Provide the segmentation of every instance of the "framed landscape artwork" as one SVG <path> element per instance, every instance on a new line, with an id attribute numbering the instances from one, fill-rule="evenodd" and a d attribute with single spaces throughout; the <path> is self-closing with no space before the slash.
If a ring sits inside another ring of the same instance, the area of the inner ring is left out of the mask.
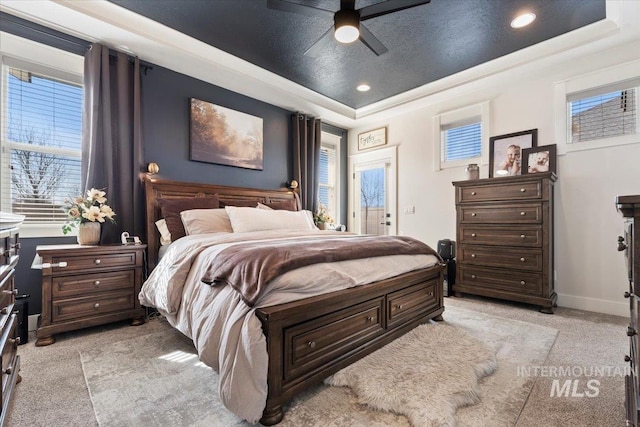
<path id="1" fill-rule="evenodd" d="M 555 143 L 554 145 L 549 145 L 530 148 L 522 150 L 523 164 L 522 169 L 524 174 L 529 174 L 545 172 L 551 172 L 556 173 L 556 154 L 557 152 Z"/>
<path id="2" fill-rule="evenodd" d="M 526 148 L 537 147 L 537 129 L 533 129 L 524 131 L 491 137 L 490 136 L 489 156 L 489 177 L 513 176 L 522 174 L 522 150 Z"/>
<path id="3" fill-rule="evenodd" d="M 251 169 L 263 170 L 263 119 L 197 99 L 191 97 L 190 108 L 190 159 L 196 161 L 219 164 Z"/>

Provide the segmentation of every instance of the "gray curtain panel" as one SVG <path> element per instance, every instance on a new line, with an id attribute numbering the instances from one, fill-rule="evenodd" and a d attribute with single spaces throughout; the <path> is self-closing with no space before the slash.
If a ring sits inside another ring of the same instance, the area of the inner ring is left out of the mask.
<path id="1" fill-rule="evenodd" d="M 319 167 L 321 140 L 321 119 L 310 117 L 300 113 L 295 113 L 292 115 L 293 155 L 293 178 L 299 182 L 299 193 L 302 209 L 306 209 L 316 213 L 318 205 L 317 199 L 319 184 Z"/>
<path id="2" fill-rule="evenodd" d="M 111 55 L 109 49 L 95 42 L 85 55 L 84 78 L 84 101 L 82 147 L 82 178 L 85 191 L 91 188 L 105 189 L 108 203 L 116 214 L 116 225 L 105 222 L 102 228 L 101 243 L 119 243 L 122 230 L 144 238 L 144 199 L 140 173 L 144 168 L 144 163 L 141 124 L 141 87 L 140 64 L 137 57 L 130 61 L 128 56 L 122 53 Z"/>

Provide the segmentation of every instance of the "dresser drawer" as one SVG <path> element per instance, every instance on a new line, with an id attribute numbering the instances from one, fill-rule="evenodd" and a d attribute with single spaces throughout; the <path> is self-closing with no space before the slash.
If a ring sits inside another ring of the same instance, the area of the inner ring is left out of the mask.
<path id="1" fill-rule="evenodd" d="M 4 313 L 4 309 L 8 307 L 14 303 L 15 299 L 14 277 L 15 273 L 15 269 L 10 269 L 10 270 L 3 272 L 3 276 L 0 282 L 0 312 L 3 312 L 3 314 L 11 314 L 9 313 Z"/>
<path id="2" fill-rule="evenodd" d="M 18 342 L 17 337 L 17 321 L 15 315 L 11 315 L 8 323 L 2 333 L 0 338 L 1 360 L 2 396 L 2 401 L 3 407 L 7 396 L 5 391 L 10 382 L 11 377 L 14 372 L 17 353 Z"/>
<path id="3" fill-rule="evenodd" d="M 53 257 L 52 262 L 54 265 L 64 261 L 68 264 L 64 267 L 55 266 L 51 268 L 54 273 L 59 272 L 79 271 L 90 270 L 99 268 L 122 267 L 132 267 L 136 265 L 136 252 L 126 252 L 119 254 L 106 254 L 65 256 L 65 255 Z"/>
<path id="4" fill-rule="evenodd" d="M 459 263 L 460 283 L 469 286 L 476 286 L 490 289 L 539 296 L 542 292 L 542 275 L 529 272 L 525 272 L 516 270 L 494 269 L 481 267 Z"/>
<path id="5" fill-rule="evenodd" d="M 470 187 L 459 187 L 458 196 L 458 203 L 493 201 L 509 201 L 529 199 L 542 199 L 543 195 L 541 180 L 534 182 L 510 183 L 486 185 L 477 185 Z"/>
<path id="6" fill-rule="evenodd" d="M 533 223 L 537 224 L 542 223 L 542 214 L 543 210 L 541 204 L 504 204 L 502 205 L 473 205 L 465 206 L 461 205 L 458 207 L 460 220 L 464 223 L 479 223 L 494 224 L 515 223 L 522 224 Z"/>
<path id="7" fill-rule="evenodd" d="M 0 248 L 2 252 L 0 256 L 0 265 L 4 265 L 15 266 L 17 263 L 20 245 L 19 240 L 19 235 L 17 231 L 13 232 L 10 232 L 9 235 L 3 238 L 2 247 Z"/>
<path id="8" fill-rule="evenodd" d="M 458 255 L 458 262 L 482 266 L 495 267 L 533 271 L 542 271 L 543 258 L 541 250 L 537 249 L 514 248 L 490 246 L 471 246 L 461 245 L 461 249 Z"/>
<path id="9" fill-rule="evenodd" d="M 66 321 L 86 317 L 133 309 L 135 308 L 134 293 L 131 291 L 117 293 L 103 294 L 99 296 L 84 297 L 53 301 L 52 304 L 52 318 L 54 322 Z"/>
<path id="10" fill-rule="evenodd" d="M 285 381 L 315 368 L 332 359 L 338 354 L 344 354 L 350 349 L 355 348 L 384 331 L 383 319 L 384 297 L 380 297 L 352 307 L 317 318 L 308 321 L 285 330 L 284 336 L 285 342 L 285 360 L 284 377 Z"/>
<path id="11" fill-rule="evenodd" d="M 538 225 L 504 227 L 500 226 L 487 226 L 483 224 L 462 224 L 459 229 L 459 244 L 471 244 L 496 245 L 526 247 L 541 247 L 543 242 L 543 231 L 542 226 Z"/>
<path id="12" fill-rule="evenodd" d="M 437 282 L 435 279 L 427 283 L 422 283 L 411 286 L 399 291 L 389 294 L 387 302 L 387 327 L 391 329 L 397 322 L 404 321 L 406 318 L 418 316 L 430 308 L 436 306 L 438 302 L 438 294 L 436 290 Z"/>
<path id="13" fill-rule="evenodd" d="M 123 270 L 125 271 L 106 272 L 84 275 L 54 277 L 52 281 L 52 295 L 54 299 L 66 298 L 122 289 L 133 289 L 135 272 L 134 270 Z"/>

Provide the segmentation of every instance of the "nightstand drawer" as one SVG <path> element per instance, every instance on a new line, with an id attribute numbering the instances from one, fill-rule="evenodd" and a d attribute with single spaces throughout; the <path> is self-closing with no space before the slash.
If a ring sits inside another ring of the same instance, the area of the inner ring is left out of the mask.
<path id="1" fill-rule="evenodd" d="M 122 267 L 131 267 L 136 266 L 136 252 L 126 252 L 119 254 L 106 254 L 84 255 L 71 256 L 67 255 L 53 257 L 51 262 L 55 265 L 63 261 L 67 263 L 65 267 L 51 267 L 54 273 L 59 272 L 76 271 L 80 270 L 85 271 L 99 268 Z"/>
<path id="2" fill-rule="evenodd" d="M 99 296 L 85 297 L 54 301 L 52 303 L 52 320 L 55 322 L 66 321 L 74 319 L 93 316 L 126 310 L 135 309 L 134 293 L 130 291 L 125 292 L 106 294 Z"/>
<path id="3" fill-rule="evenodd" d="M 542 226 L 538 225 L 516 226 L 507 227 L 497 226 L 488 226 L 477 224 L 462 224 L 459 229 L 460 244 L 502 245 L 507 246 L 530 247 L 541 247 L 543 242 L 543 231 Z"/>
<path id="4" fill-rule="evenodd" d="M 543 195 L 541 180 L 536 182 L 528 182 L 482 185 L 470 187 L 460 187 L 458 193 L 459 203 L 489 201 L 510 201 L 528 199 L 541 199 Z"/>
<path id="5" fill-rule="evenodd" d="M 527 272 L 504 269 L 494 269 L 477 267 L 466 264 L 459 264 L 459 271 L 460 275 L 459 279 L 460 283 L 469 286 L 476 286 L 496 290 L 513 292 L 538 296 L 542 294 L 542 275 L 531 272 Z"/>
<path id="6" fill-rule="evenodd" d="M 7 310 L 3 310 L 13 304 L 15 300 L 14 280 L 15 270 L 11 268 L 4 276 L 0 282 L 0 310 L 8 312 L 2 314 L 10 314 Z"/>
<path id="7" fill-rule="evenodd" d="M 504 204 L 502 205 L 483 205 L 459 206 L 459 217 L 461 222 L 466 223 L 479 223 L 494 224 L 517 223 L 542 223 L 542 204 Z"/>
<path id="8" fill-rule="evenodd" d="M 52 295 L 54 299 L 66 298 L 74 296 L 78 296 L 122 289 L 132 289 L 134 284 L 135 270 L 124 270 L 126 271 L 106 272 L 84 275 L 70 276 L 54 277 L 52 281 Z"/>
<path id="9" fill-rule="evenodd" d="M 458 262 L 482 266 L 506 268 L 510 268 L 518 270 L 542 271 L 543 258 L 541 250 L 533 249 L 516 248 L 489 246 L 471 246 L 461 245 Z"/>
<path id="10" fill-rule="evenodd" d="M 2 395 L 2 402 L 4 405 L 5 393 L 5 389 L 9 383 L 10 378 L 14 373 L 15 365 L 15 361 L 17 354 L 18 341 L 17 338 L 17 321 L 15 315 L 11 315 L 7 326 L 4 330 L 0 339 L 1 359 Z"/>

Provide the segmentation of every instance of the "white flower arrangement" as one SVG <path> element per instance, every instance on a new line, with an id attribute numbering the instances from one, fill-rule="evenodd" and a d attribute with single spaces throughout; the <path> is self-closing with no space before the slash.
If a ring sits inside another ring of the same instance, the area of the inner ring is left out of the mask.
<path id="1" fill-rule="evenodd" d="M 332 224 L 335 222 L 334 221 L 332 217 L 328 215 L 326 206 L 324 204 L 320 204 L 318 208 L 316 213 L 314 215 L 314 221 L 316 225 L 320 223 Z"/>
<path id="2" fill-rule="evenodd" d="M 66 199 L 62 208 L 66 213 L 68 217 L 67 222 L 63 225 L 62 230 L 65 235 L 70 232 L 81 223 L 94 222 L 104 223 L 106 220 L 115 223 L 114 217 L 115 213 L 110 206 L 108 206 L 104 191 L 93 188 L 87 191 L 87 197 L 80 196 L 73 198 Z"/>

